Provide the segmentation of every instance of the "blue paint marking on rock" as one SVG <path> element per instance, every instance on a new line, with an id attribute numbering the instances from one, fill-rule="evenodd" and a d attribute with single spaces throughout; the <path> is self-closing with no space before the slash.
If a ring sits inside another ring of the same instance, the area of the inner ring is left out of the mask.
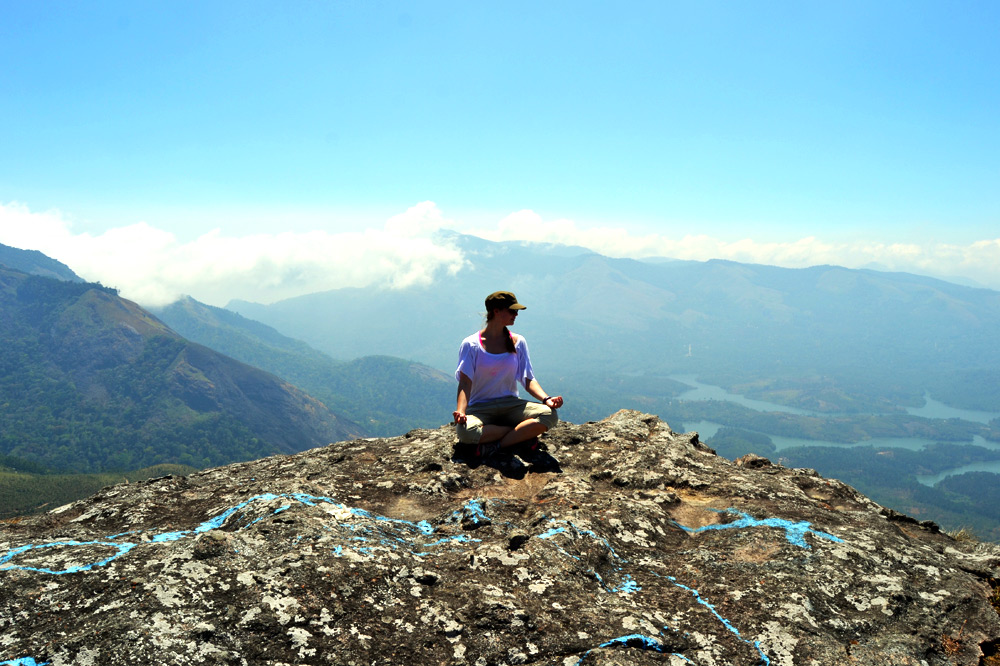
<path id="1" fill-rule="evenodd" d="M 562 527 L 558 527 L 556 528 L 552 528 L 547 531 L 543 533 L 538 535 L 538 538 L 543 539 L 549 539 L 557 535 L 566 531 L 566 528 Z"/>
<path id="2" fill-rule="evenodd" d="M 680 658 L 689 663 L 694 663 L 689 659 L 680 653 L 671 653 L 668 647 L 655 638 L 638 634 L 631 634 L 614 638 L 599 645 L 598 648 L 615 647 L 626 647 L 637 648 L 646 651 L 651 651 L 663 654 L 671 654 Z M 593 650 L 589 650 L 575 663 L 580 666 Z"/>
<path id="3" fill-rule="evenodd" d="M 757 527 L 772 527 L 784 530 L 787 540 L 793 545 L 807 549 L 811 548 L 805 540 L 805 534 L 812 534 L 819 538 L 838 543 L 844 541 L 831 534 L 813 529 L 811 523 L 806 521 L 794 522 L 779 518 L 757 519 L 735 509 L 728 509 L 723 512 L 738 515 L 739 519 L 730 523 L 707 526 L 695 529 L 676 523 L 681 528 L 691 533 L 707 530 L 742 529 Z M 724 627 L 741 641 L 753 647 L 758 652 L 762 666 L 769 666 L 770 662 L 759 641 L 750 641 L 742 637 L 738 629 L 718 612 L 714 605 L 705 600 L 697 590 L 679 583 L 674 576 L 665 576 L 673 585 L 692 594 L 696 602 L 708 609 Z M 630 635 L 613 639 L 597 647 L 627 646 L 667 653 L 662 643 L 652 638 L 639 635 Z M 571 530 L 561 527 L 554 527 L 537 537 L 548 540 L 559 534 L 585 535 L 603 542 L 614 560 L 626 562 L 616 554 L 610 543 L 588 530 L 580 529 L 571 523 L 567 523 Z M 629 594 L 643 589 L 627 574 L 624 580 L 618 587 L 610 588 L 597 572 L 591 572 L 605 591 Z M 682 654 L 671 653 L 690 663 L 694 663 Z M 580 665 L 591 651 L 587 651 L 576 664 Z M 574 557 L 561 548 L 562 553 Z M 651 571 L 654 576 L 663 577 Z M 622 567 L 615 567 L 620 572 Z"/>
<path id="4" fill-rule="evenodd" d="M 682 584 L 678 582 L 676 578 L 672 576 L 667 576 L 667 580 L 679 588 L 683 589 L 691 593 L 697 602 L 707 608 L 722 624 L 727 629 L 743 642 L 753 646 L 757 651 L 761 658 L 761 662 L 766 666 L 770 664 L 769 658 L 765 654 L 762 649 L 759 641 L 750 642 L 742 637 L 738 629 L 734 626 L 718 612 L 715 606 L 705 600 L 698 591 Z"/>
<path id="5" fill-rule="evenodd" d="M 490 522 L 490 520 L 487 516 L 482 506 L 478 500 L 470 500 L 464 505 L 463 509 L 469 513 L 472 517 L 483 522 Z"/>
<path id="6" fill-rule="evenodd" d="M 146 540 L 150 543 L 170 543 L 220 528 L 253 503 L 292 499 L 306 506 L 331 505 L 348 512 L 353 516 L 370 520 L 377 524 L 387 524 L 392 531 L 388 533 L 376 530 L 369 526 L 340 522 L 339 527 L 365 536 L 355 538 L 360 541 L 378 541 L 381 546 L 395 550 L 402 546 L 407 547 L 434 548 L 452 543 L 467 543 L 480 541 L 464 535 L 445 537 L 428 544 L 416 544 L 415 539 L 418 535 L 431 536 L 437 531 L 427 520 L 414 522 L 377 515 L 360 508 L 350 508 L 328 497 L 310 495 L 305 493 L 280 494 L 264 493 L 250 498 L 189 530 L 168 531 L 153 535 Z M 118 541 L 121 537 L 141 533 L 132 531 L 92 541 L 65 541 L 19 546 L 0 556 L 0 571 L 21 570 L 58 575 L 80 572 L 107 565 L 139 546 L 144 545 L 142 541 Z M 52 548 L 77 548 L 85 546 L 112 548 L 117 552 L 88 563 L 57 569 L 15 564 L 14 560 L 28 552 Z M 248 520 L 240 529 L 247 529 L 267 518 L 291 509 L 294 504 L 284 504 L 268 514 Z M 488 520 L 481 504 L 472 499 L 464 508 L 483 520 Z M 374 545 L 356 549 L 360 555 L 373 556 Z M 340 544 L 334 548 L 334 555 L 343 556 L 344 547 Z M 412 552 L 417 556 L 426 556 L 430 552 Z"/>
<path id="7" fill-rule="evenodd" d="M 341 521 L 337 526 L 364 536 L 353 537 L 352 541 L 367 543 L 377 540 L 383 547 L 397 549 L 400 544 L 409 547 L 412 555 L 421 557 L 433 554 L 428 549 L 418 552 L 415 548 L 429 549 L 454 543 L 480 542 L 467 535 L 446 536 L 430 543 L 417 543 L 419 536 L 432 536 L 436 530 L 427 521 L 413 522 L 376 515 L 362 509 L 347 507 L 330 498 L 299 493 L 278 495 L 267 493 L 250 498 L 189 530 L 164 532 L 148 538 L 149 543 L 168 543 L 220 528 L 232 517 L 255 502 L 266 502 L 283 498 L 292 499 L 306 506 L 329 504 L 354 516 L 371 520 L 376 526 L 357 525 Z M 115 540 L 139 532 L 125 532 L 95 541 L 67 541 L 25 545 L 11 550 L 0 557 L 0 571 L 17 569 L 58 575 L 83 571 L 107 565 L 143 543 Z M 838 537 L 812 528 L 811 522 L 793 522 L 779 518 L 757 519 L 732 508 L 725 511 L 740 517 L 736 520 L 725 524 L 710 525 L 696 529 L 677 524 L 681 528 L 690 533 L 712 530 L 770 527 L 783 529 L 789 542 L 797 547 L 811 548 L 805 540 L 805 534 L 838 543 L 843 542 Z M 13 564 L 14 559 L 32 550 L 81 547 L 85 546 L 113 548 L 115 553 L 87 564 L 76 565 L 60 570 Z M 609 541 L 590 530 L 582 529 L 570 522 L 559 521 L 557 525 L 538 535 L 539 539 L 550 540 L 560 535 L 573 539 L 588 537 L 602 544 L 619 565 L 614 568 L 620 573 L 626 560 L 618 556 Z M 665 576 L 673 585 L 690 593 L 698 603 L 707 608 L 730 633 L 756 649 L 764 666 L 771 664 L 757 640 L 752 642 L 743 638 L 738 630 L 694 589 L 684 585 L 671 576 Z M 633 647 L 667 653 L 667 648 L 655 638 L 634 634 L 608 640 L 597 647 Z M 610 587 L 595 570 L 595 577 L 606 592 L 630 594 L 641 591 L 642 587 L 626 573 L 618 587 Z M 464 513 L 486 523 L 490 520 L 479 500 L 471 500 L 452 516 L 459 521 Z M 46 666 L 27 656 L 19 659 L 0 662 L 0 666 Z M 368 545 L 354 549 L 357 554 L 372 555 L 376 547 Z M 285 504 L 268 514 L 274 515 L 291 509 L 294 505 Z M 344 545 L 335 545 L 332 552 L 339 557 L 344 555 Z M 268 516 L 252 519 L 239 529 L 246 529 Z M 581 559 L 557 545 L 558 552 L 577 560 Z M 376 527 L 386 523 L 393 531 L 387 534 Z M 677 657 L 690 662 L 684 655 L 673 653 Z M 582 663 L 589 651 L 577 663 Z"/>
<path id="8" fill-rule="evenodd" d="M 571 539 L 586 537 L 593 539 L 605 547 L 610 555 L 610 559 L 619 563 L 613 568 L 620 573 L 623 569 L 622 564 L 628 563 L 625 559 L 619 556 L 609 541 L 590 530 L 584 529 L 569 521 L 558 521 L 549 517 L 550 523 L 561 523 L 536 536 L 536 538 L 549 541 L 560 535 L 564 534 Z M 625 575 L 620 584 L 614 587 L 608 584 L 598 571 L 591 569 L 587 573 L 593 576 L 605 592 L 612 593 L 632 594 L 642 589 L 629 575 Z M 560 554 L 581 562 L 582 558 L 571 553 L 561 546 L 555 546 Z"/>
<path id="9" fill-rule="evenodd" d="M 807 521 L 794 522 L 778 518 L 756 519 L 746 513 L 731 508 L 716 512 L 733 514 L 741 517 L 737 520 L 727 523 L 708 525 L 698 528 L 691 528 L 675 522 L 678 527 L 690 533 L 719 530 L 736 529 L 742 529 L 754 527 L 770 527 L 784 529 L 787 541 L 793 545 L 807 549 L 812 549 L 805 539 L 805 534 L 812 534 L 819 538 L 842 544 L 843 540 L 831 534 L 813 529 L 812 524 Z"/>
<path id="10" fill-rule="evenodd" d="M 103 566 L 119 558 L 135 548 L 137 544 L 128 542 L 119 543 L 101 540 L 84 542 L 72 540 L 69 541 L 55 542 L 37 545 L 28 545 L 13 549 L 0 558 L 0 571 L 12 570 L 16 569 L 56 575 L 86 571 L 96 567 Z M 89 564 L 69 566 L 61 571 L 43 567 L 37 567 L 8 564 L 17 556 L 32 550 L 55 548 L 73 548 L 85 546 L 92 546 L 115 549 L 117 552 L 107 557 L 99 559 Z"/>
<path id="11" fill-rule="evenodd" d="M 642 590 L 642 587 L 637 584 L 632 578 L 631 575 L 626 575 L 624 581 L 617 587 L 610 591 L 618 593 L 631 594 Z"/>

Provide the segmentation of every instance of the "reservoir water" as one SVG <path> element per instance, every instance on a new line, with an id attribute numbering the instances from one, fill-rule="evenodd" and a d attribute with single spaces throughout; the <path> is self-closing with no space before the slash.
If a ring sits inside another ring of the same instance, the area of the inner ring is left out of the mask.
<path id="1" fill-rule="evenodd" d="M 781 412 L 814 416 L 818 413 L 802 409 L 764 401 L 749 399 L 739 394 L 734 394 L 721 387 L 701 383 L 695 380 L 695 375 L 674 375 L 669 378 L 694 387 L 694 389 L 685 392 L 677 396 L 680 400 L 692 401 L 699 400 L 716 400 L 732 402 L 756 411 L 773 412 Z"/>
<path id="2" fill-rule="evenodd" d="M 925 485 L 932 486 L 947 477 L 968 472 L 989 472 L 1000 475 L 1000 461 L 992 461 L 988 462 L 974 463 L 964 466 L 948 470 L 939 474 L 922 476 L 916 478 Z"/>
<path id="3" fill-rule="evenodd" d="M 916 438 L 877 438 L 854 443 L 835 442 L 768 435 L 773 443 L 778 454 L 785 449 L 806 446 L 817 446 L 851 448 L 861 446 L 871 446 L 875 448 L 902 448 L 915 451 L 919 451 L 936 441 Z M 1000 475 L 1000 461 L 991 461 L 971 464 L 949 469 L 937 474 L 917 476 L 917 480 L 924 485 L 932 486 L 947 477 L 974 471 L 990 472 Z M 689 431 L 697 431 L 702 441 L 710 439 L 723 425 L 709 421 L 685 422 L 685 428 Z M 970 444 L 993 450 L 1000 450 L 1000 443 L 992 442 L 976 435 Z"/>
<path id="4" fill-rule="evenodd" d="M 954 408 L 934 400 L 929 395 L 925 394 L 925 406 L 918 408 L 907 408 L 907 414 L 921 417 L 942 419 L 955 418 L 987 424 L 992 420 L 1000 418 L 1000 413 L 976 411 Z"/>
<path id="5" fill-rule="evenodd" d="M 749 399 L 737 394 L 730 393 L 721 387 L 704 384 L 695 380 L 694 375 L 679 375 L 670 377 L 696 388 L 677 396 L 682 400 L 726 400 L 757 411 L 781 412 L 814 416 L 824 416 L 818 413 L 768 402 Z M 871 446 L 877 448 L 901 448 L 918 451 L 937 441 L 917 438 L 877 438 L 854 443 L 848 443 L 778 436 L 768 434 L 777 451 L 793 447 L 812 446 L 842 447 Z M 955 418 L 982 423 L 987 423 L 1000 417 L 1000 413 L 981 412 L 950 407 L 925 395 L 925 406 L 918 408 L 908 408 L 907 412 L 914 416 L 942 419 Z M 922 484 L 931 485 L 949 476 L 970 471 L 984 471 L 1000 474 L 1000 461 L 972 464 L 947 470 L 939 474 L 917 478 Z M 710 439 L 723 425 L 708 421 L 684 423 L 688 431 L 697 431 L 702 440 Z M 991 442 L 977 435 L 970 444 L 993 450 L 1000 450 L 1000 442 Z"/>

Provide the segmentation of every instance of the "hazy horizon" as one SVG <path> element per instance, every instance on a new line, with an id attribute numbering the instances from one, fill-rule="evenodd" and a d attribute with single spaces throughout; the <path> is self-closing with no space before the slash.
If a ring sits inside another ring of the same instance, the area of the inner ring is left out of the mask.
<path id="1" fill-rule="evenodd" d="M 795 268 L 821 264 L 908 272 L 1000 289 L 1000 42 L 994 38 L 1000 7 L 981 2 L 955 7 L 923 2 L 737 5 L 689 5 L 668 2 L 472 4 L 435 1 L 416 6 L 369 3 L 268 4 L 224 2 L 200 4 L 106 2 L 96 6 L 0 1 L 6 20 L 0 28 L 0 146 L 0 243 L 42 252 L 146 305 L 162 305 L 184 293 L 216 306 L 235 298 L 265 302 L 346 286 L 424 284 L 463 265 L 458 250 L 432 240 L 442 227 L 492 240 L 533 240 L 583 246 L 611 257 L 717 258 Z"/>

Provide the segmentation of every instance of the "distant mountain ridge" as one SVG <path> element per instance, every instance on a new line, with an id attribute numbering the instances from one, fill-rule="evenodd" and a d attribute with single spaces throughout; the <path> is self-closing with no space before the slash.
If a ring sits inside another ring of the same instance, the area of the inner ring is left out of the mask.
<path id="1" fill-rule="evenodd" d="M 274 453 L 290 453 L 361 434 L 361 428 L 337 416 L 318 401 L 272 375 L 186 340 L 136 304 L 119 297 L 114 289 L 82 282 L 67 282 L 0 267 L 0 392 L 1 400 L 0 455 L 33 460 L 54 469 L 80 471 L 134 469 L 160 463 L 178 463 L 199 467 L 254 458 Z"/>
<path id="2" fill-rule="evenodd" d="M 427 366 L 384 355 L 370 356 L 348 361 L 338 361 L 300 341 L 280 334 L 274 328 L 244 317 L 232 311 L 203 304 L 188 296 L 166 307 L 155 309 L 155 313 L 173 329 L 193 341 L 281 377 L 325 403 L 329 408 L 359 424 L 368 434 L 380 436 L 397 435 L 417 427 L 436 427 L 447 420 L 453 407 L 454 387 L 452 378 Z"/>
<path id="3" fill-rule="evenodd" d="M 73 282 L 84 282 L 80 277 L 66 265 L 36 250 L 24 250 L 0 244 L 0 264 L 25 273 L 42 276 Z"/>
<path id="4" fill-rule="evenodd" d="M 459 341 L 482 324 L 482 299 L 496 289 L 511 289 L 528 308 L 515 324 L 529 341 L 533 360 L 547 389 L 558 377 L 579 394 L 599 388 L 595 383 L 637 377 L 665 379 L 672 374 L 695 374 L 776 401 L 819 411 L 880 411 L 901 404 L 920 405 L 925 392 L 952 406 L 1000 412 L 1000 345 L 995 344 L 995 331 L 1000 330 L 1000 292 L 966 287 L 915 275 L 827 266 L 791 269 L 720 260 L 652 262 L 610 258 L 589 251 L 523 243 L 494 243 L 473 237 L 452 235 L 468 262 L 453 278 L 406 289 L 353 288 L 312 294 L 267 305 L 233 301 L 226 307 L 301 339 L 335 357 L 349 358 L 377 352 L 410 358 L 449 372 L 454 366 Z M 593 410 L 569 417 L 582 421 L 601 415 L 597 400 Z M 406 323 L 406 336 L 386 322 Z M 636 406 L 661 411 L 662 406 Z"/>

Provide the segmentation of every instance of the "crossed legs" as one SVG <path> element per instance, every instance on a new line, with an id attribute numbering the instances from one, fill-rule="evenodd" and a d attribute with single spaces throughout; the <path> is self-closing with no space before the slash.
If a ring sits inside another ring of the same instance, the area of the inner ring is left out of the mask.
<path id="1" fill-rule="evenodd" d="M 547 431 L 548 427 L 541 423 L 536 417 L 522 422 L 513 427 L 498 425 L 484 425 L 479 442 L 484 443 L 499 441 L 502 449 L 533 438 Z"/>
<path id="2" fill-rule="evenodd" d="M 541 404 L 514 398 L 504 398 L 482 405 L 478 405 L 468 412 L 466 423 L 458 425 L 459 441 L 470 444 L 482 444 L 499 442 L 501 448 L 509 447 L 541 435 L 558 422 L 558 417 L 555 411 Z"/>

